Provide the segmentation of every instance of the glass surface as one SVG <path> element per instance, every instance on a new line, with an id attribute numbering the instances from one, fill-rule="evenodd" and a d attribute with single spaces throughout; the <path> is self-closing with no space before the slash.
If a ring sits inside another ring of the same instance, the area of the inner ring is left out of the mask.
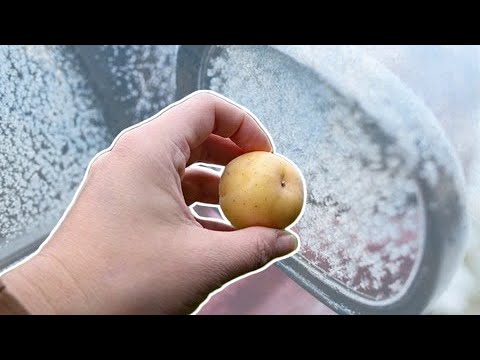
<path id="1" fill-rule="evenodd" d="M 0 270 L 34 250 L 56 224 L 70 202 L 83 176 L 89 162 L 97 152 L 107 147 L 119 131 L 126 127 L 152 115 L 174 100 L 175 86 L 175 46 L 102 46 L 84 47 L 62 46 L 36 46 L 0 46 L 0 173 Z M 108 87 L 108 92 L 103 91 L 102 86 Z"/>
<path id="2" fill-rule="evenodd" d="M 227 46 L 214 48 L 203 63 L 199 80 L 201 88 L 209 88 L 220 92 L 250 109 L 265 125 L 273 137 L 277 150 L 291 159 L 302 169 L 309 187 L 306 213 L 295 228 L 302 240 L 301 255 L 316 267 L 363 297 L 375 301 L 392 299 L 404 292 L 415 273 L 418 260 L 422 256 L 424 231 L 423 202 L 415 181 L 416 174 L 407 165 L 421 154 L 407 151 L 402 139 L 416 139 L 419 135 L 409 133 L 399 124 L 383 127 L 352 97 L 341 92 L 331 81 L 274 48 L 263 46 Z M 125 46 L 0 46 L 0 228 L 0 270 L 33 251 L 54 226 L 71 200 L 89 162 L 96 153 L 109 145 L 119 131 L 152 115 L 175 100 L 178 46 Z M 460 158 L 467 178 L 470 215 L 479 222 L 480 164 L 478 160 L 480 128 L 480 59 L 478 47 L 406 46 L 362 47 L 366 57 L 373 57 L 399 77 L 436 115 Z M 319 303 L 280 271 L 271 269 L 260 275 L 256 275 L 215 296 L 206 313 L 223 312 L 216 304 L 232 304 L 225 313 L 308 313 L 323 312 Z M 480 283 L 479 258 L 480 229 L 473 233 L 466 262 L 461 269 L 466 275 L 456 282 L 461 286 L 449 291 L 465 302 L 445 301 L 441 311 L 449 312 L 475 301 L 475 291 Z M 435 182 L 435 172 L 427 164 L 420 172 L 424 179 Z M 298 52 L 314 58 L 316 48 L 304 45 Z M 244 296 L 230 294 L 243 286 Z M 270 282 L 268 294 L 261 293 L 269 278 Z"/>
<path id="3" fill-rule="evenodd" d="M 296 163 L 304 174 L 308 188 L 307 207 L 301 220 L 295 227 L 302 241 L 301 254 L 311 263 L 350 288 L 371 299 L 386 300 L 398 294 L 413 274 L 414 265 L 420 254 L 423 224 L 421 204 L 417 186 L 400 147 L 396 147 L 396 138 L 383 132 L 376 122 L 355 101 L 344 96 L 317 74 L 276 50 L 265 46 L 226 46 L 211 54 L 202 86 L 226 95 L 251 110 L 268 129 L 276 145 L 276 150 Z"/>

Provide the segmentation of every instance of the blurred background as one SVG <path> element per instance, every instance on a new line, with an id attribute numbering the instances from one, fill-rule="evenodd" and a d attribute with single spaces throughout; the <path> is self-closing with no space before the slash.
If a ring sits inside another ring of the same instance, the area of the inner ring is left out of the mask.
<path id="1" fill-rule="evenodd" d="M 480 314 L 480 115 L 480 46 L 453 46 L 392 45 L 374 46 L 358 46 L 365 52 L 383 64 L 394 73 L 431 109 L 443 128 L 456 151 L 464 169 L 467 186 L 468 211 L 472 226 L 469 236 L 466 257 L 444 294 L 434 304 L 430 313 L 439 314 Z M 209 302 L 201 312 L 206 314 L 223 313 L 275 314 L 287 313 L 294 314 L 328 314 L 333 313 L 317 301 L 276 268 L 272 267 L 260 274 L 256 274 L 232 285 Z"/>
<path id="2" fill-rule="evenodd" d="M 97 152 L 107 147 L 119 131 L 152 115 L 176 99 L 177 46 L 137 46 L 115 45 L 82 47 L 62 46 L 0 46 L 0 199 L 0 270 L 32 252 L 41 242 L 56 223 L 71 200 L 89 161 Z M 430 311 L 436 314 L 480 314 L 480 46 L 407 46 L 357 46 L 360 51 L 378 61 L 401 79 L 435 115 L 459 158 L 465 175 L 469 217 L 472 224 L 465 258 L 445 292 L 434 304 Z M 334 314 L 276 267 L 271 266 L 267 270 L 236 282 L 214 296 L 201 310 L 199 314 Z M 210 209 L 198 209 L 204 215 L 213 215 Z M 310 46 L 304 46 L 306 53 Z"/>
<path id="3" fill-rule="evenodd" d="M 434 313 L 457 314 L 480 314 L 480 140 L 480 46 L 437 45 L 437 46 L 363 46 L 367 53 L 375 57 L 400 77 L 425 103 L 433 112 L 445 130 L 447 136 L 456 150 L 464 169 L 467 186 L 468 211 L 472 225 L 468 243 L 467 255 L 448 288 L 432 309 Z"/>

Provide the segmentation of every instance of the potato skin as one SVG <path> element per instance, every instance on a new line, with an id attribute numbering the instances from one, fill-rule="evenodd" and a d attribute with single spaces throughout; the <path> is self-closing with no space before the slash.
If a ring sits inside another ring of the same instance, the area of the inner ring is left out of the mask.
<path id="1" fill-rule="evenodd" d="M 293 223 L 300 214 L 304 203 L 304 187 L 301 174 L 297 167 L 283 157 L 273 153 L 260 151 L 255 151 L 244 154 L 234 159 L 226 166 L 221 178 L 219 188 L 220 206 L 225 216 L 232 224 L 237 229 L 253 226 L 263 226 L 272 228 L 283 229 Z"/>

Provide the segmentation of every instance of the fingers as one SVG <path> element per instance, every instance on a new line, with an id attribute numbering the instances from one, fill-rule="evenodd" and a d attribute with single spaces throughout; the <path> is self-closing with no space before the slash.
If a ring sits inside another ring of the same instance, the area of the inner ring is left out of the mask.
<path id="1" fill-rule="evenodd" d="M 258 269 L 262 267 L 274 259 L 291 253 L 298 247 L 298 240 L 294 235 L 286 231 L 260 227 L 252 227 L 244 229 L 228 232 L 210 232 L 210 238 L 207 243 L 208 248 L 206 260 L 206 265 L 214 269 L 223 269 L 216 272 L 223 275 L 223 278 L 219 280 L 224 283 L 229 281 L 237 277 Z"/>
<path id="2" fill-rule="evenodd" d="M 244 152 L 259 150 L 266 151 L 272 151 L 272 145 L 267 135 L 253 117 L 241 108 L 212 92 L 196 92 L 193 96 L 189 96 L 156 118 L 142 125 L 137 129 L 142 131 L 143 135 L 156 140 L 149 143 L 153 143 L 167 140 L 172 143 L 171 150 L 176 153 L 180 151 L 183 164 L 175 164 L 186 166 L 190 159 L 191 152 L 200 146 L 213 134 L 223 138 L 228 138 Z M 208 146 L 215 147 L 216 152 L 222 152 L 226 149 L 232 153 L 232 148 L 224 142 L 214 141 Z M 208 154 L 214 154 L 210 150 Z"/>
<path id="3" fill-rule="evenodd" d="M 196 202 L 202 202 L 212 204 L 218 204 L 219 200 L 219 188 L 220 174 L 212 170 L 195 166 L 194 167 L 190 167 L 185 170 L 185 174 L 182 180 L 182 189 L 186 204 L 190 205 Z"/>
<path id="4" fill-rule="evenodd" d="M 201 145 L 191 151 L 190 157 L 187 166 L 200 161 L 202 162 L 220 165 L 225 165 L 235 158 L 243 154 L 245 152 L 230 139 L 226 139 L 216 135 L 211 134 Z"/>

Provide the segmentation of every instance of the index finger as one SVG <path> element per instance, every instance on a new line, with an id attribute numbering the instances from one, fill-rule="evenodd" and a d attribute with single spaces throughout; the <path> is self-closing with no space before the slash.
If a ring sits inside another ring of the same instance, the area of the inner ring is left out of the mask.
<path id="1" fill-rule="evenodd" d="M 273 151 L 273 145 L 266 131 L 254 117 L 241 107 L 231 101 L 212 91 L 198 91 L 181 100 L 171 108 L 149 123 L 152 128 L 152 132 L 157 132 L 158 136 L 168 137 L 182 149 L 187 143 L 189 150 L 197 148 L 212 134 L 218 135 L 225 138 L 229 138 L 245 152 L 256 151 Z"/>

